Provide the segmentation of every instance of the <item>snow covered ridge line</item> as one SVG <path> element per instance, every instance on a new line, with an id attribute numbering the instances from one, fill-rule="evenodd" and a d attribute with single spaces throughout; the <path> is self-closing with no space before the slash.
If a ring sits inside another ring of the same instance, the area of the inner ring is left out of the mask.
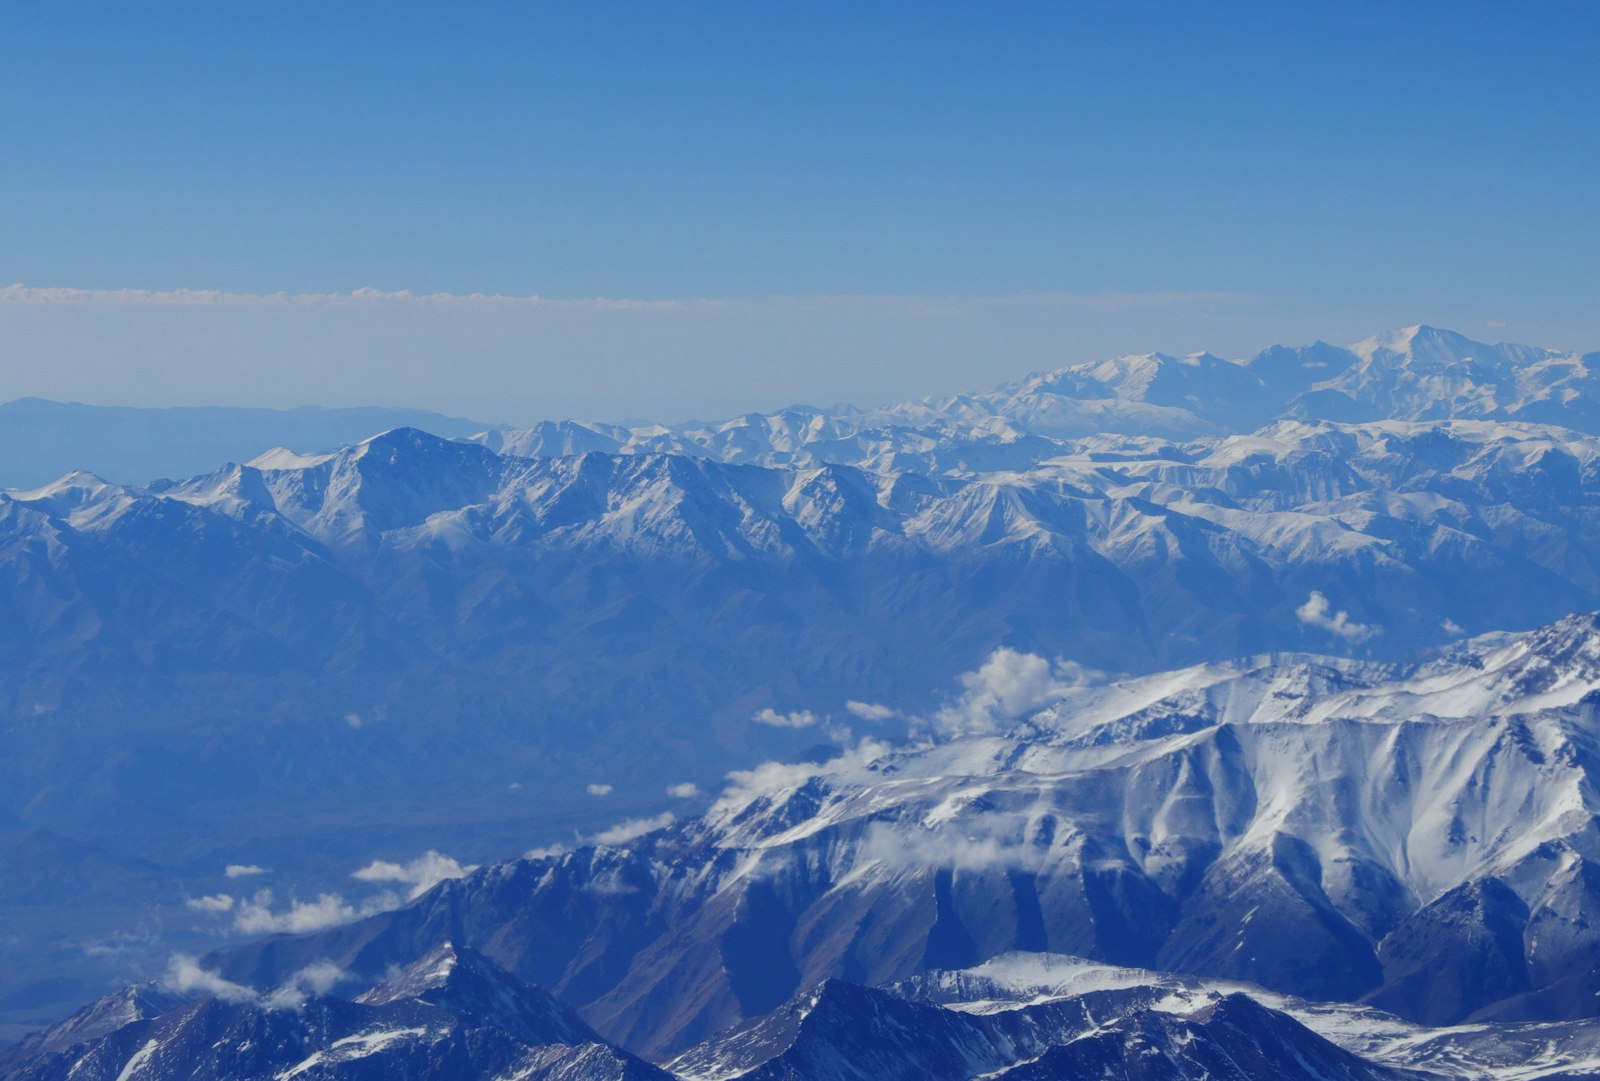
<path id="1" fill-rule="evenodd" d="M 656 1068 L 601 1039 L 572 1012 L 469 950 L 446 944 L 352 1001 L 318 995 L 286 1008 L 223 998 L 171 996 L 147 985 L 128 987 L 0 1055 L 0 1079 L 7 1081 L 155 1081 L 171 1077 L 225 1077 L 233 1081 L 322 1077 L 421 1081 L 447 1077 L 461 1081 L 765 1081 L 769 1079 L 967 1081 L 974 1078 L 1157 1077 L 1178 1081 L 1271 1078 L 1281 1081 L 1439 1081 L 1444 1078 L 1501 1081 L 1581 1075 L 1600 1051 L 1600 1028 L 1592 1024 L 1484 1025 L 1438 1030 L 1412 1025 L 1368 1007 L 1306 1002 L 1245 985 L 1112 967 L 1060 955 L 1008 954 L 969 970 L 931 972 L 878 990 L 829 979 L 746 1024 L 717 1034 Z"/>
<path id="2" fill-rule="evenodd" d="M 873 986 L 1022 951 L 1067 953 L 1100 962 L 1258 985 L 1300 999 L 1368 1003 L 1426 1025 L 1600 1018 L 1600 979 L 1590 962 L 1600 946 L 1600 777 L 1600 616 L 1576 616 L 1529 634 L 1484 636 L 1425 663 L 1401 666 L 1304 655 L 1215 664 L 1134 679 L 1054 687 L 1057 701 L 1022 718 L 903 748 L 867 742 L 827 764 L 773 764 L 739 774 L 706 814 L 619 846 L 588 846 L 495 866 L 441 885 L 409 906 L 326 934 L 276 939 L 208 961 L 228 980 L 294 973 L 319 957 L 374 978 L 384 965 L 428 948 L 439 927 L 471 927 L 470 942 L 520 977 L 570 998 L 605 1037 L 655 1058 L 677 1053 L 833 977 Z"/>
<path id="3" fill-rule="evenodd" d="M 243 1081 L 288 1081 L 293 1078 L 341 1078 L 350 1081 L 436 1081 L 444 1078 L 533 1081 L 667 1081 L 670 1076 L 604 1041 L 577 1016 L 543 992 L 524 985 L 474 952 L 444 944 L 395 972 L 383 983 L 350 1001 L 318 992 L 284 1004 L 210 990 L 176 996 L 149 986 L 134 986 L 91 1005 L 69 1020 L 0 1053 L 0 1078 L 10 1081 L 154 1081 L 175 1077 Z"/>
<path id="4" fill-rule="evenodd" d="M 65 570 L 100 547 L 113 557 L 205 537 L 244 560 L 271 556 L 270 574 L 322 562 L 363 602 L 378 588 L 380 603 L 406 624 L 442 613 L 393 611 L 416 594 L 373 581 L 381 565 L 390 581 L 442 574 L 435 591 L 465 589 L 491 566 L 534 599 L 562 590 L 560 583 L 532 581 L 603 559 L 623 578 L 634 561 L 720 566 L 741 577 L 777 566 L 785 576 L 755 585 L 816 625 L 832 621 L 805 592 L 811 568 L 885 566 L 908 587 L 895 591 L 894 605 L 951 596 L 941 569 L 968 559 L 1025 564 L 1020 575 L 1056 579 L 1025 592 L 988 589 L 971 599 L 986 612 L 1055 597 L 1055 610 L 1021 618 L 1045 650 L 1099 665 L 1131 657 L 1142 667 L 1253 650 L 1316 647 L 1390 653 L 1500 626 L 1530 626 L 1600 600 L 1600 438 L 1559 429 L 1477 421 L 1387 422 L 1359 425 L 1283 422 L 1255 434 L 1179 445 L 1119 436 L 1078 440 L 1025 469 L 968 476 L 880 473 L 849 466 L 758 468 L 678 456 L 591 454 L 528 460 L 401 429 L 327 456 L 271 455 L 209 475 L 137 490 L 77 475 L 36 491 L 0 495 L 0 509 L 24 544 L 56 536 Z M 444 612 L 473 627 L 475 609 L 446 603 Z M 517 647 L 513 634 L 486 644 L 491 650 Z M 665 596 L 645 608 L 683 606 Z M 230 581 L 214 593 L 238 596 Z"/>
<path id="5" fill-rule="evenodd" d="M 485 433 L 477 439 L 496 450 L 534 457 L 587 452 L 693 454 L 731 463 L 778 465 L 854 464 L 876 469 L 905 469 L 910 461 L 922 461 L 921 472 L 1014 467 L 1050 456 L 1054 443 L 1093 435 L 1116 434 L 1175 440 L 1245 433 L 1280 420 L 1362 423 L 1384 420 L 1478 419 L 1558 425 L 1600 435 L 1600 353 L 1583 354 L 1518 345 L 1480 343 L 1450 331 L 1414 325 L 1341 348 L 1320 342 L 1306 347 L 1273 346 L 1245 360 L 1228 360 L 1207 352 L 1177 357 L 1161 353 L 1121 356 L 1032 374 L 991 391 L 930 398 L 871 409 L 797 407 L 768 415 L 750 414 L 719 423 L 622 425 L 572 421 L 546 422 L 527 429 Z"/>

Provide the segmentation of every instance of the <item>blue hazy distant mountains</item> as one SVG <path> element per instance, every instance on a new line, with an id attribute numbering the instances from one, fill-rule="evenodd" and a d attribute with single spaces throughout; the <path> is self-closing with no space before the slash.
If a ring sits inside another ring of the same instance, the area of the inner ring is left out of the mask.
<path id="1" fill-rule="evenodd" d="M 1386 420 L 1429 422 L 1453 419 L 1556 425 L 1591 434 L 1600 433 L 1600 382 L 1594 372 L 1600 356 L 1509 344 L 1488 345 L 1447 330 L 1418 326 L 1374 336 L 1345 348 L 1319 342 L 1305 347 L 1274 346 L 1237 362 L 1206 353 L 1125 355 L 1029 375 L 986 392 L 929 398 L 871 409 L 798 407 L 767 415 L 751 414 L 717 424 L 623 426 L 565 421 L 485 434 L 482 440 L 495 449 L 532 456 L 601 452 L 697 454 L 736 464 L 792 465 L 834 462 L 929 472 L 1013 468 L 1047 457 L 1060 441 L 1110 433 L 1180 441 L 1248 432 L 1277 421 L 1368 423 Z"/>
<path id="2" fill-rule="evenodd" d="M 371 407 L 274 409 L 206 407 L 143 408 L 99 406 L 26 398 L 0 404 L 0 488 L 25 488 L 44 484 L 72 470 L 84 470 L 117 482 L 139 484 L 165 477 L 180 477 L 206 471 L 222 462 L 247 460 L 272 447 L 286 445 L 308 450 L 325 450 L 358 441 L 376 432 L 399 426 L 415 426 L 446 436 L 462 436 L 490 429 L 494 426 L 422 410 Z"/>

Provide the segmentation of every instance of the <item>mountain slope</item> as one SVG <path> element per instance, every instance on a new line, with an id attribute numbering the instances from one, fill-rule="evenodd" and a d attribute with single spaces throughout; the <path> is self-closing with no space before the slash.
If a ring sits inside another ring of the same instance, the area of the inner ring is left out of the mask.
<path id="1" fill-rule="evenodd" d="M 782 1078 L 879 1079 L 1057 1078 L 1080 1077 L 1249 1081 L 1264 1077 L 1334 1081 L 1398 1081 L 1425 1076 L 1371 1064 L 1317 1036 L 1286 1015 L 1262 1007 L 1245 995 L 1215 996 L 1177 1008 L 1138 991 L 1098 992 L 1034 1004 L 1018 1002 L 977 1012 L 906 1001 L 891 993 L 830 981 L 753 1024 L 715 1038 L 671 1061 L 669 1070 L 692 1081 L 775 1081 Z"/>
<path id="2" fill-rule="evenodd" d="M 870 473 L 841 465 L 783 471 L 656 454 L 523 459 L 401 430 L 324 457 L 277 456 L 182 482 L 129 490 L 80 474 L 39 490 L 0 495 L 0 603 L 16 615 L 0 631 L 0 652 L 11 674 L 0 700 L 14 738 L 0 793 L 33 824 L 95 842 L 116 805 L 120 834 L 155 812 L 183 819 L 198 802 L 254 820 L 258 765 L 272 762 L 273 792 L 313 800 L 331 816 L 422 779 L 469 814 L 519 814 L 510 783 L 554 782 L 577 796 L 598 770 L 657 789 L 688 776 L 702 783 L 755 755 L 799 751 L 812 736 L 749 723 L 763 707 L 836 712 L 847 699 L 919 707 L 950 672 L 974 669 L 997 644 L 1135 672 L 1265 649 L 1318 648 L 1397 658 L 1469 631 L 1533 625 L 1600 598 L 1600 442 L 1558 430 L 1467 422 L 1338 426 L 1285 423 L 1256 434 L 1184 446 L 1094 438 L 1028 470 L 965 478 Z M 126 756 L 104 763 L 67 754 L 58 733 L 113 725 Z M 484 788 L 480 762 L 502 763 L 498 787 Z M 613 755 L 620 724 L 639 754 Z M 435 718 L 463 718 L 443 740 Z"/>
<path id="3" fill-rule="evenodd" d="M 322 995 L 251 997 L 240 988 L 221 987 L 219 992 L 153 1012 L 169 1004 L 118 1013 L 135 992 L 131 989 L 0 1056 L 0 1077 L 10 1081 L 130 1081 L 181 1078 L 245 1081 L 298 1078 L 382 1079 L 497 1078 L 525 1081 L 654 1081 L 668 1076 L 606 1043 L 548 996 L 522 985 L 472 952 L 444 944 L 353 1002 Z"/>
<path id="4" fill-rule="evenodd" d="M 230 978 L 266 985 L 319 955 L 371 974 L 450 927 L 523 976 L 554 987 L 609 1037 L 655 1055 L 774 1008 L 798 990 L 832 976 L 872 985 L 1026 948 L 1249 982 L 1311 999 L 1365 999 L 1424 1023 L 1596 1016 L 1596 865 L 1600 852 L 1596 789 L 1600 620 L 1585 615 L 1529 634 L 1478 639 L 1426 664 L 1399 667 L 1315 657 L 1278 657 L 1057 690 L 1062 701 L 1011 728 L 987 714 L 947 716 L 940 723 L 958 736 L 899 750 L 866 744 L 826 765 L 774 765 L 740 776 L 705 816 L 623 849 L 591 848 L 500 866 L 439 887 L 414 906 L 315 937 L 274 939 L 221 958 Z"/>

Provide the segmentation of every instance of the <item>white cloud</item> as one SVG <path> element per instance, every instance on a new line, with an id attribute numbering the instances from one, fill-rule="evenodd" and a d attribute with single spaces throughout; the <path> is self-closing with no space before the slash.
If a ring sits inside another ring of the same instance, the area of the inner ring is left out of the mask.
<path id="1" fill-rule="evenodd" d="M 320 930 L 353 922 L 369 916 L 399 908 L 407 899 L 388 889 L 358 904 L 347 900 L 338 893 L 322 893 L 313 901 L 291 900 L 288 909 L 273 910 L 274 896 L 271 890 L 260 890 L 252 898 L 239 900 L 234 920 L 234 928 L 242 934 L 299 933 Z"/>
<path id="2" fill-rule="evenodd" d="M 693 798 L 700 795 L 700 790 L 694 782 L 684 782 L 667 786 L 666 791 L 667 795 L 676 798 Z"/>
<path id="3" fill-rule="evenodd" d="M 232 895 L 224 893 L 187 899 L 185 904 L 194 910 L 216 913 L 226 913 L 233 910 L 236 900 Z"/>
<path id="4" fill-rule="evenodd" d="M 770 761 L 759 764 L 750 770 L 733 771 L 727 774 L 728 785 L 719 801 L 719 809 L 725 800 L 741 803 L 764 796 L 774 795 L 803 784 L 827 770 L 825 765 L 810 763 L 789 763 Z"/>
<path id="5" fill-rule="evenodd" d="M 614 785 L 603 783 L 592 783 L 586 786 L 587 793 L 591 796 L 602 797 L 609 795 L 614 791 Z"/>
<path id="6" fill-rule="evenodd" d="M 230 879 L 263 875 L 269 873 L 268 869 L 257 865 L 249 864 L 230 864 L 225 871 L 226 876 Z"/>
<path id="7" fill-rule="evenodd" d="M 377 860 L 352 873 L 352 877 L 365 882 L 402 884 L 410 888 L 409 898 L 418 897 L 442 881 L 463 877 L 478 869 L 476 865 L 464 865 L 452 858 L 436 851 L 431 850 L 405 864 Z"/>
<path id="8" fill-rule="evenodd" d="M 1025 835 L 1026 820 L 1018 816 L 1000 815 L 977 821 L 966 819 L 940 827 L 896 827 L 886 823 L 874 823 L 864 834 L 857 858 L 878 862 L 895 870 L 919 871 L 941 867 L 967 871 L 977 871 L 1005 869 L 1036 870 L 1043 864 L 1048 848 L 1027 842 Z"/>
<path id="9" fill-rule="evenodd" d="M 217 973 L 202 968 L 194 957 L 180 954 L 170 958 L 168 969 L 161 982 L 168 989 L 181 994 L 209 995 L 223 1001 L 238 1003 L 259 1003 L 262 997 L 252 989 L 225 979 Z"/>
<path id="10" fill-rule="evenodd" d="M 768 706 L 754 714 L 751 719 L 755 723 L 778 728 L 803 729 L 815 726 L 819 720 L 818 716 L 810 711 L 799 711 L 780 713 Z"/>
<path id="11" fill-rule="evenodd" d="M 1326 596 L 1319 591 L 1312 591 L 1305 603 L 1296 609 L 1296 616 L 1302 624 L 1321 629 L 1344 638 L 1353 643 L 1365 641 L 1381 633 L 1381 628 L 1355 623 L 1344 610 L 1332 611 L 1332 607 Z"/>
<path id="12" fill-rule="evenodd" d="M 303 989 L 315 994 L 326 994 L 336 985 L 350 978 L 349 973 L 330 960 L 324 959 L 312 963 L 296 972 L 287 985 Z"/>
<path id="13" fill-rule="evenodd" d="M 1441 628 L 1445 633 L 1454 637 L 1458 637 L 1465 634 L 1465 629 L 1450 618 L 1445 618 L 1441 624 Z"/>
<path id="14" fill-rule="evenodd" d="M 309 995 L 327 993 L 337 984 L 349 978 L 342 968 L 328 960 L 319 960 L 296 972 L 280 987 L 265 993 L 228 980 L 216 972 L 205 969 L 191 956 L 180 954 L 172 957 L 161 983 L 167 988 L 180 994 L 206 995 L 228 1002 L 254 1005 L 269 1009 L 300 1009 Z"/>
<path id="15" fill-rule="evenodd" d="M 349 712 L 344 717 L 345 722 L 353 729 L 358 729 L 364 726 L 364 722 L 363 718 L 359 713 Z"/>
<path id="16" fill-rule="evenodd" d="M 848 712 L 860 719 L 873 722 L 880 722 L 900 716 L 899 711 L 884 705 L 851 700 L 846 702 L 845 707 Z"/>
<path id="17" fill-rule="evenodd" d="M 558 843 L 532 848 L 523 853 L 522 858 L 526 860 L 535 860 L 562 856 L 573 850 L 571 845 Z"/>
<path id="18" fill-rule="evenodd" d="M 646 835 L 668 828 L 676 822 L 676 816 L 669 811 L 650 818 L 638 818 L 625 820 L 595 835 L 594 841 L 603 845 L 623 845 Z"/>
<path id="19" fill-rule="evenodd" d="M 230 909 L 234 914 L 233 927 L 243 934 L 284 933 L 302 933 L 345 924 L 397 908 L 446 879 L 459 878 L 477 869 L 475 865 L 465 865 L 446 855 L 432 850 L 406 864 L 376 860 L 351 874 L 358 881 L 403 886 L 404 892 L 387 888 L 368 898 L 352 900 L 337 892 L 322 892 L 312 901 L 291 899 L 286 908 L 277 907 L 273 891 L 264 888 L 248 898 L 235 898 Z"/>
<path id="20" fill-rule="evenodd" d="M 748 770 L 730 772 L 727 776 L 728 784 L 710 812 L 714 816 L 727 814 L 756 799 L 774 797 L 805 784 L 814 777 L 861 769 L 891 753 L 895 749 L 885 741 L 865 738 L 853 746 L 843 749 L 838 756 L 824 763 L 792 763 L 768 761 Z"/>
<path id="21" fill-rule="evenodd" d="M 969 735 L 995 731 L 1008 721 L 1042 708 L 1087 682 L 1103 678 L 1100 673 L 1069 662 L 1053 662 L 1042 656 L 1002 647 L 995 650 L 978 669 L 958 677 L 963 691 L 956 700 L 941 707 L 933 719 L 936 728 L 946 736 Z"/>
<path id="22" fill-rule="evenodd" d="M 584 892 L 599 896 L 621 896 L 637 892 L 637 887 L 630 885 L 623 880 L 620 868 L 609 868 L 600 871 L 585 881 L 579 888 Z"/>
<path id="23" fill-rule="evenodd" d="M 1049 292 L 1015 295 L 953 297 L 945 296 L 848 295 L 776 296 L 753 300 L 742 298 L 637 299 L 625 298 L 551 298 L 534 294 L 430 293 L 362 287 L 346 293 L 252 293 L 199 289 L 89 289 L 66 287 L 42 287 L 18 283 L 0 287 L 0 304 L 74 306 L 95 305 L 217 308 L 222 307 L 282 308 L 299 306 L 336 307 L 399 305 L 426 307 L 452 306 L 529 308 L 555 310 L 673 310 L 698 307 L 755 307 L 781 305 L 803 309 L 824 306 L 860 307 L 882 305 L 901 307 L 992 308 L 1038 307 L 1106 311 L 1132 311 L 1249 302 L 1249 294 L 1214 292 L 1115 292 L 1088 294 Z"/>

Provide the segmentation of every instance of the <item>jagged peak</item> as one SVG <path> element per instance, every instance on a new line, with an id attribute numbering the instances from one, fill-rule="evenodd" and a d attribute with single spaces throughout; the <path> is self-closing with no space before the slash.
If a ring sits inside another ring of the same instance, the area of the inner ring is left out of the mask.
<path id="1" fill-rule="evenodd" d="M 527 984 L 477 951 L 447 940 L 356 1000 L 375 1007 L 410 999 L 473 1018 L 474 1022 L 490 1021 L 532 1044 L 570 1044 L 603 1042 L 580 1018 L 544 991 Z"/>
<path id="2" fill-rule="evenodd" d="M 448 988 L 475 973 L 496 981 L 511 981 L 511 977 L 477 952 L 447 940 L 441 943 L 370 991 L 359 997 L 358 1001 L 376 1005 L 417 997 L 430 990 Z"/>

